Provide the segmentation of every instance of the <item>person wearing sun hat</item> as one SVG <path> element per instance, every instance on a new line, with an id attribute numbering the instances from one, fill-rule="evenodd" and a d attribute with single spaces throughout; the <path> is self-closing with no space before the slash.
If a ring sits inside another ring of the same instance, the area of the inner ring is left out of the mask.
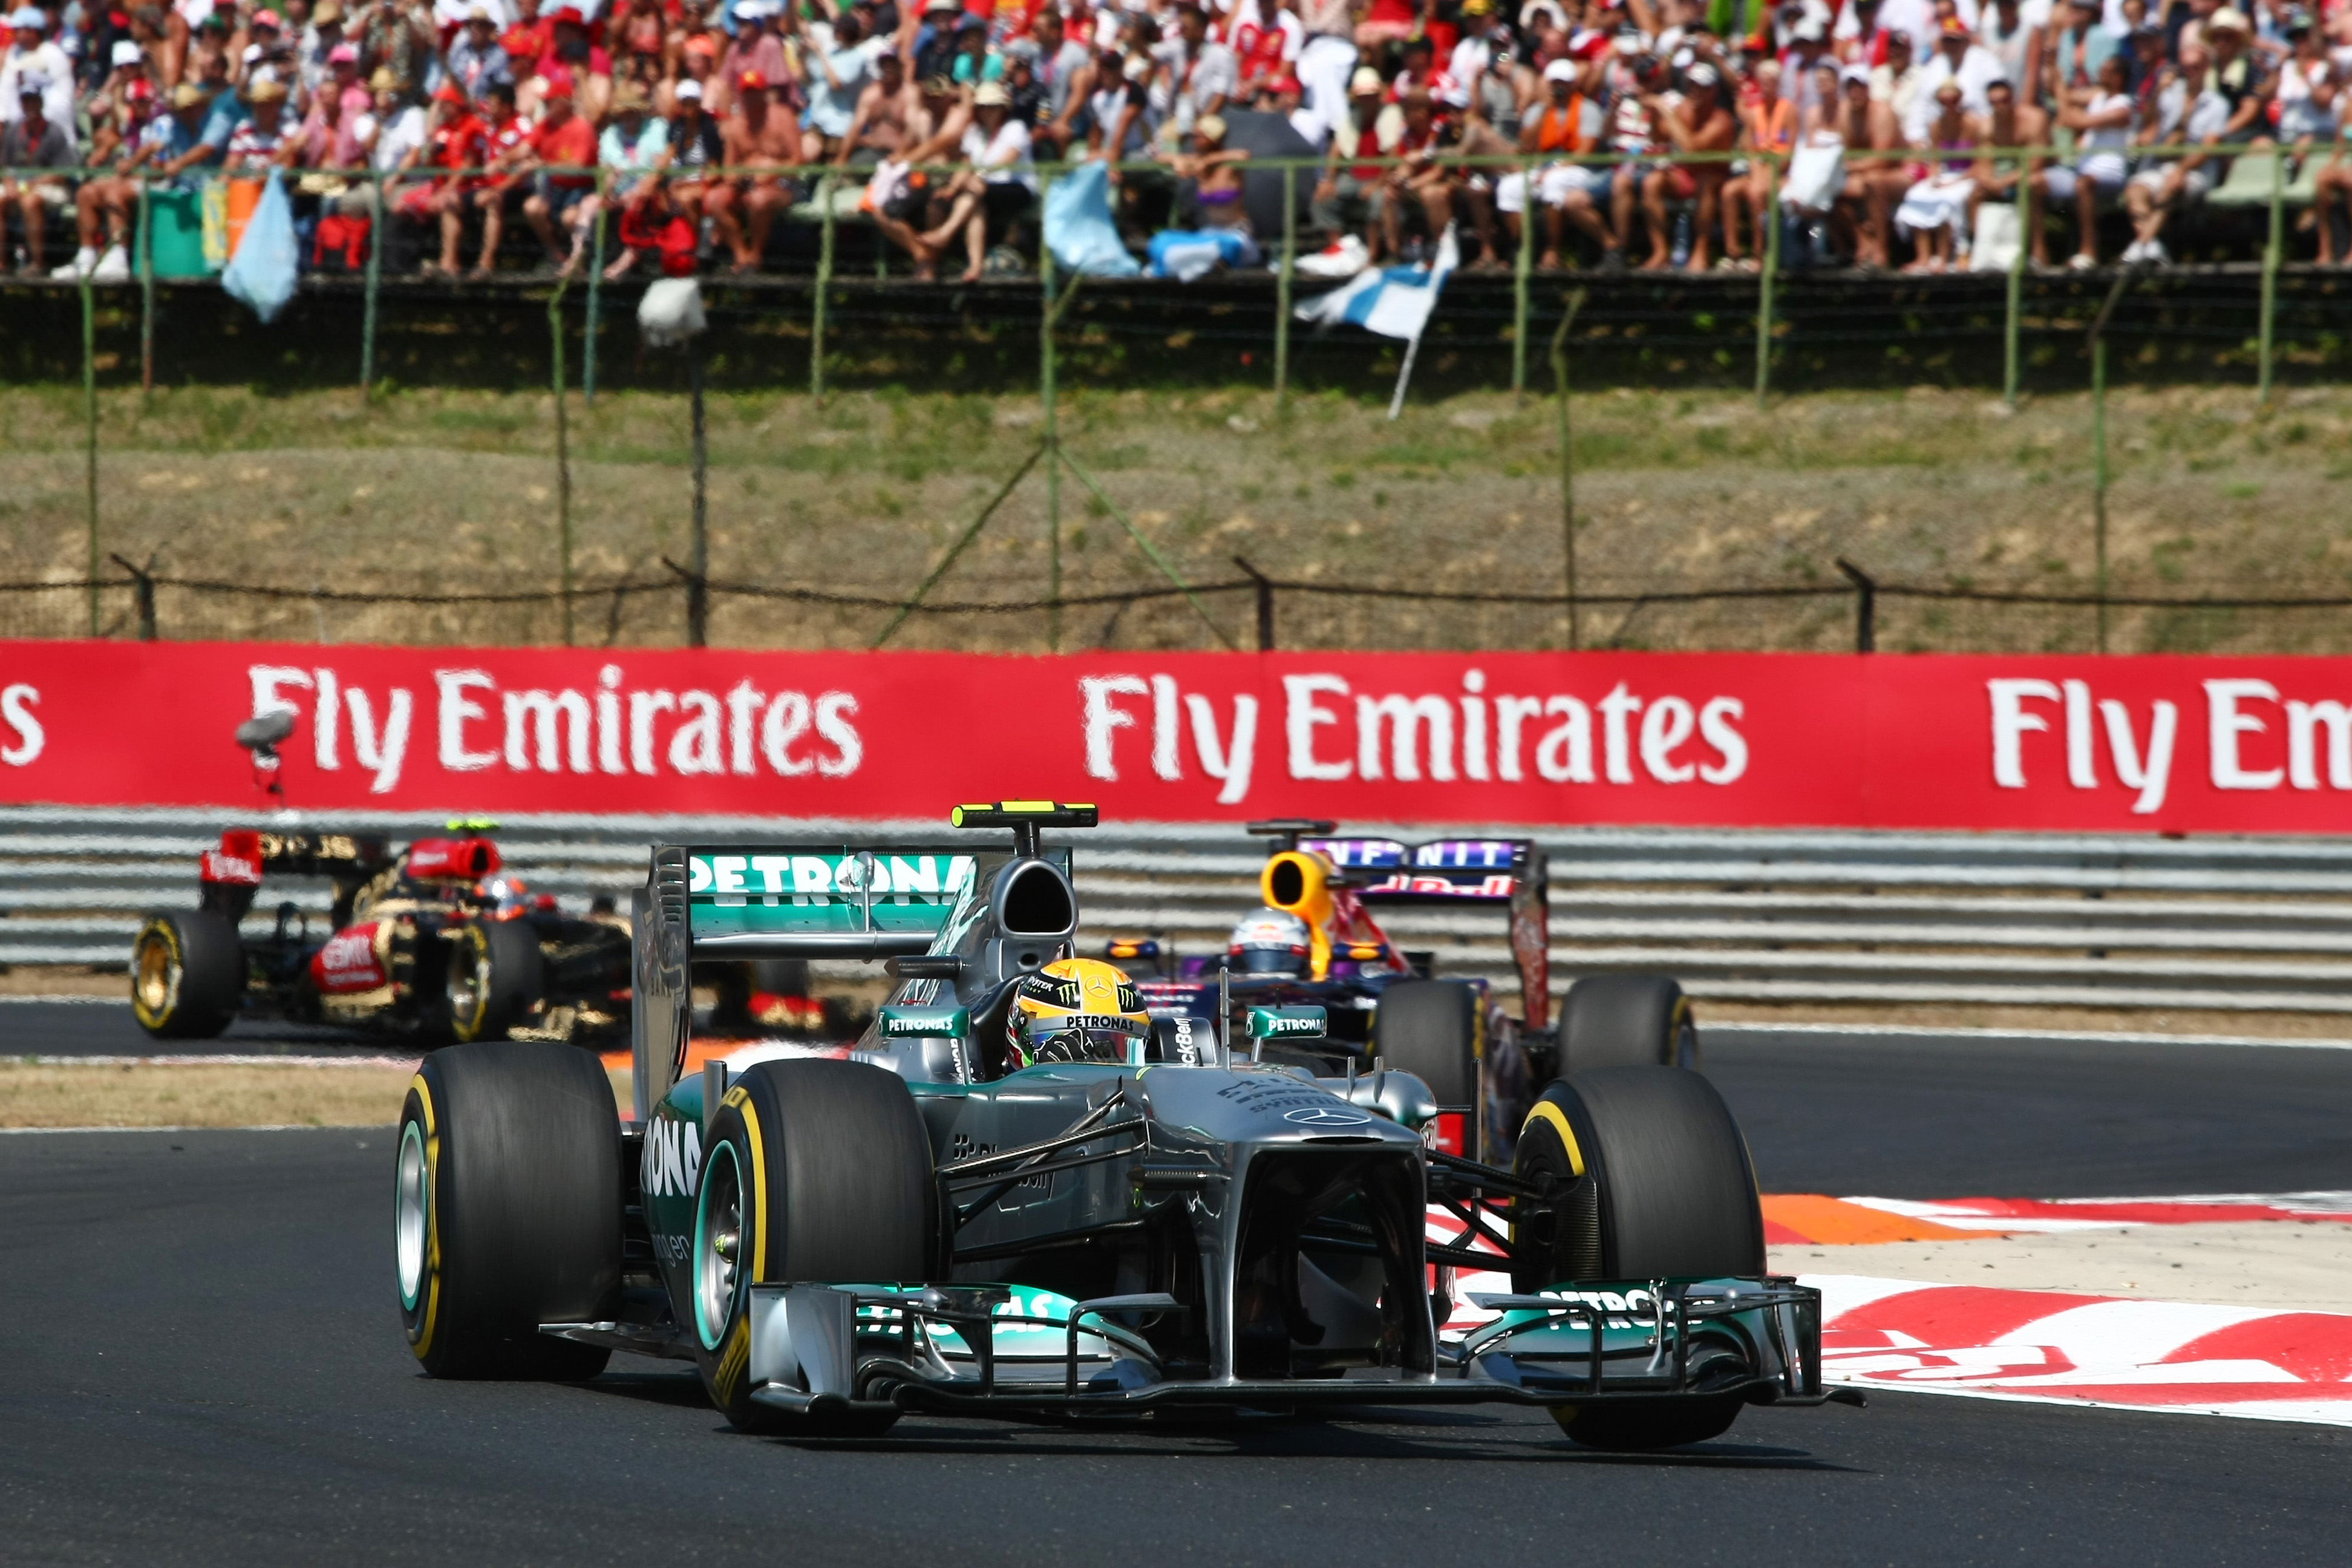
<path id="1" fill-rule="evenodd" d="M 950 203 L 947 218 L 921 237 L 924 247 L 935 254 L 944 250 L 959 232 L 964 236 L 968 265 L 961 281 L 976 282 L 982 277 L 991 233 L 1002 243 L 1009 243 L 1012 231 L 1034 203 L 1036 183 L 1032 159 L 1033 142 L 1028 126 L 1012 114 L 1012 94 L 1000 81 L 982 82 L 971 93 L 971 120 L 962 132 L 959 146 L 967 164 L 942 193 Z"/>
<path id="2" fill-rule="evenodd" d="M 496 16 L 486 5 L 474 5 L 443 54 L 446 77 L 458 83 L 470 101 L 478 102 L 489 81 L 513 77 L 513 65 L 499 39 Z"/>
<path id="3" fill-rule="evenodd" d="M 28 77 L 39 81 L 45 121 L 58 127 L 71 146 L 76 141 L 73 61 L 63 47 L 49 36 L 50 21 L 38 6 L 22 4 L 10 12 L 6 19 L 12 41 L 0 66 L 0 125 L 13 125 L 23 120 L 23 83 Z"/>
<path id="4" fill-rule="evenodd" d="M 295 56 L 297 68 L 306 97 L 317 94 L 330 75 L 329 57 L 343 41 L 341 27 L 345 12 L 340 0 L 318 0 L 296 35 Z"/>

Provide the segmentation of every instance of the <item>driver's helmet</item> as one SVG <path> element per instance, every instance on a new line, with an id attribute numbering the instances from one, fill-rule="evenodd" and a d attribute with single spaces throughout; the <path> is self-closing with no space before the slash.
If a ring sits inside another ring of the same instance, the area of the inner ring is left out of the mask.
<path id="1" fill-rule="evenodd" d="M 1310 935 L 1306 922 L 1298 916 L 1271 908 L 1263 908 L 1236 925 L 1228 942 L 1229 967 L 1239 973 L 1297 976 L 1305 973 L 1310 951 Z"/>
<path id="2" fill-rule="evenodd" d="M 486 911 L 500 918 L 511 917 L 526 911 L 531 900 L 527 884 L 522 879 L 499 872 L 480 880 L 475 886 L 475 895 Z"/>
<path id="3" fill-rule="evenodd" d="M 1016 1068 L 1048 1062 L 1128 1063 L 1150 1033 L 1150 1022 L 1134 985 L 1124 973 L 1104 960 L 1064 957 L 1021 981 L 1008 1017 L 1008 1044 Z"/>

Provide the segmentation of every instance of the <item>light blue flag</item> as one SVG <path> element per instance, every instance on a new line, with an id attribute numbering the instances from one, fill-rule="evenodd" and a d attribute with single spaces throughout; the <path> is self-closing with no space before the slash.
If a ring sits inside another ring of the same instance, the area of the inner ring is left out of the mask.
<path id="1" fill-rule="evenodd" d="M 1130 278 L 1142 270 L 1121 241 L 1108 203 L 1108 166 L 1100 161 L 1090 161 L 1055 181 L 1047 193 L 1044 217 L 1045 243 L 1057 265 L 1070 272 L 1103 278 Z"/>
<path id="2" fill-rule="evenodd" d="M 283 188 L 281 170 L 272 169 L 267 185 L 222 276 L 225 290 L 251 307 L 264 324 L 270 323 L 294 294 L 298 282 L 298 249 L 289 201 Z M 381 243 L 381 233 L 370 236 L 370 243 Z"/>

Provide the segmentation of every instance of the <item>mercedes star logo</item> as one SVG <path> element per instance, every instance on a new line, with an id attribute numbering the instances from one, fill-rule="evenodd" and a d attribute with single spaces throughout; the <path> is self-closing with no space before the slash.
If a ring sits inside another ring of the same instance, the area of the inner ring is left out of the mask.
<path id="1" fill-rule="evenodd" d="M 1325 1107 L 1305 1107 L 1287 1112 L 1283 1119 L 1288 1122 L 1311 1127 L 1334 1127 L 1360 1125 L 1370 1121 L 1370 1116 L 1356 1110 L 1337 1106 Z"/>

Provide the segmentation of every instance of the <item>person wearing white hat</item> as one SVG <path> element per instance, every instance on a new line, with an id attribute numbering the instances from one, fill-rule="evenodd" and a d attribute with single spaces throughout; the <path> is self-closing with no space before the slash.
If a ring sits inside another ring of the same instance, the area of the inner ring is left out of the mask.
<path id="1" fill-rule="evenodd" d="M 19 73 L 16 84 L 21 99 L 16 121 L 0 127 L 0 169 L 45 171 L 40 175 L 0 181 L 0 238 L 5 238 L 6 217 L 13 207 L 18 215 L 25 233 L 25 259 L 18 270 L 24 276 L 41 274 L 46 226 L 49 209 L 68 205 L 72 196 L 66 172 L 77 163 L 70 142 L 59 125 L 47 118 L 43 106 L 47 81 L 28 72 Z M 53 169 L 58 172 L 53 179 L 45 173 Z"/>
<path id="2" fill-rule="evenodd" d="M 5 18 L 12 41 L 0 63 L 0 125 L 14 125 L 24 118 L 22 82 L 27 75 L 40 81 L 44 118 L 61 131 L 71 146 L 76 142 L 73 60 L 49 34 L 50 23 L 42 10 L 33 5 L 21 5 Z"/>
<path id="3" fill-rule="evenodd" d="M 968 163 L 944 192 L 951 204 L 946 220 L 921 237 L 924 246 L 934 253 L 942 252 L 959 232 L 964 237 L 968 266 L 960 280 L 976 283 L 983 275 L 992 231 L 1004 244 L 1033 203 L 1036 188 L 1029 127 L 1011 113 L 1012 95 L 1001 82 L 982 82 L 971 95 L 971 120 L 961 134 L 960 149 Z"/>
<path id="4" fill-rule="evenodd" d="M 1381 214 L 1386 170 L 1381 165 L 1356 160 L 1385 156 L 1393 151 L 1402 123 L 1398 116 L 1382 114 L 1384 84 L 1376 69 L 1360 66 L 1348 84 L 1348 112 L 1331 128 L 1322 174 L 1312 194 L 1309 222 L 1328 238 L 1309 274 L 1313 276 L 1350 276 L 1375 258 L 1383 232 Z"/>
<path id="5" fill-rule="evenodd" d="M 1602 210 L 1595 205 L 1584 166 L 1556 161 L 1538 171 L 1534 179 L 1536 202 L 1544 209 L 1544 242 L 1538 267 L 1549 271 L 1560 268 L 1564 223 L 1571 222 L 1599 243 L 1604 255 L 1619 252 L 1620 245 Z M 1541 108 L 1522 115 L 1518 146 L 1523 153 L 1565 158 L 1591 151 L 1591 142 L 1583 130 L 1583 100 L 1578 89 L 1580 73 L 1574 63 L 1564 58 L 1550 60 L 1541 74 L 1547 98 Z M 1527 177 L 1516 171 L 1497 180 L 1495 202 L 1517 244 L 1535 242 L 1527 217 Z M 1601 167 L 1604 193 L 1609 171 Z"/>

